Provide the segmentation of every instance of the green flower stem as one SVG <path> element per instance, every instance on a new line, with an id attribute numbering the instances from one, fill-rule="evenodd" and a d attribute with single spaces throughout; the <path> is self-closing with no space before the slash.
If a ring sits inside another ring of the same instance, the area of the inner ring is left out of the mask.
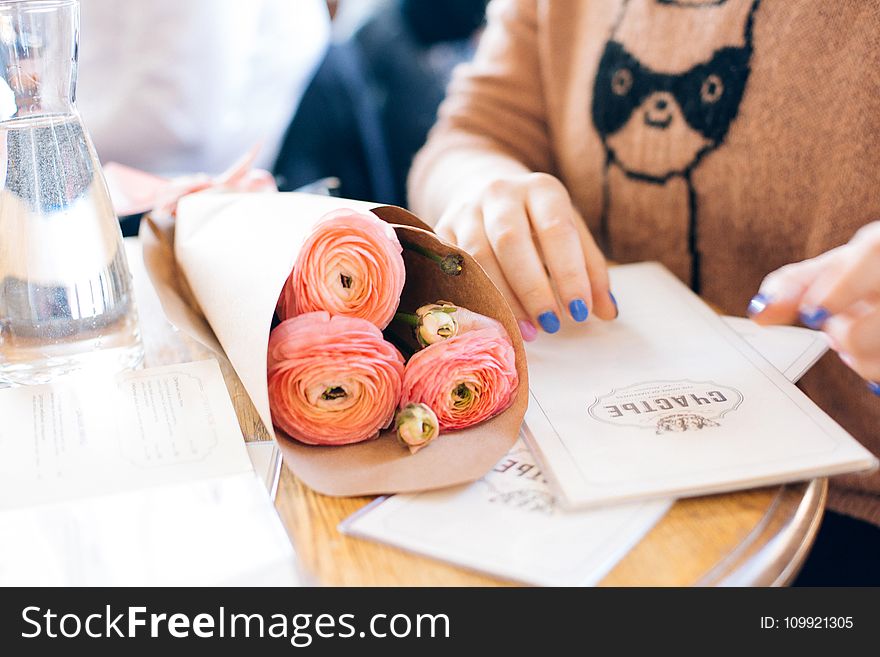
<path id="1" fill-rule="evenodd" d="M 421 321 L 418 315 L 413 313 L 397 312 L 394 316 L 395 320 L 405 324 L 412 327 L 418 327 Z"/>
<path id="2" fill-rule="evenodd" d="M 464 262 L 463 257 L 457 254 L 449 254 L 442 256 L 430 250 L 410 242 L 402 241 L 401 244 L 407 250 L 414 252 L 439 264 L 442 272 L 451 276 L 459 276 L 463 270 Z"/>

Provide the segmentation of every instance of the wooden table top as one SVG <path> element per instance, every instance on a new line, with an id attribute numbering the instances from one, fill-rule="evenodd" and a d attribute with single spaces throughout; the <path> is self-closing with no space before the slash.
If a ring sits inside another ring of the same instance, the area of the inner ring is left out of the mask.
<path id="1" fill-rule="evenodd" d="M 797 574 L 819 528 L 827 494 L 827 480 L 819 479 L 808 482 L 677 501 L 668 513 L 607 575 L 600 585 L 614 586 L 765 585 L 785 585 Z M 297 479 L 287 468 L 283 468 L 275 504 L 296 550 L 305 574 L 322 585 L 431 586 L 478 586 L 513 585 L 505 581 L 375 543 L 342 535 L 337 528 L 340 522 L 370 502 L 373 498 L 331 498 L 314 492 Z M 213 352 L 168 324 L 143 265 L 141 249 L 136 239 L 125 240 L 138 302 L 148 367 L 213 358 Z M 234 371 L 225 362 L 220 363 L 246 441 L 271 439 Z"/>

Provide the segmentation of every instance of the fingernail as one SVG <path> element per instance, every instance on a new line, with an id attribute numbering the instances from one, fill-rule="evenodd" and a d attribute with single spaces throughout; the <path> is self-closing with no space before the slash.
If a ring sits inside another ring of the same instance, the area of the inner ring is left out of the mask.
<path id="1" fill-rule="evenodd" d="M 537 328 L 529 321 L 519 319 L 518 324 L 524 341 L 529 342 L 535 341 L 538 335 Z"/>
<path id="2" fill-rule="evenodd" d="M 589 317 L 589 310 L 584 300 L 580 299 L 576 299 L 569 304 L 570 313 L 573 319 L 578 322 L 583 322 Z"/>
<path id="3" fill-rule="evenodd" d="M 820 330 L 830 315 L 829 311 L 821 307 L 816 308 L 806 308 L 800 311 L 800 319 L 803 324 L 808 327 L 816 330 Z"/>
<path id="4" fill-rule="evenodd" d="M 856 362 L 854 360 L 848 353 L 842 352 L 839 353 L 839 357 L 843 363 L 852 368 Z"/>
<path id="5" fill-rule="evenodd" d="M 551 334 L 558 332 L 560 328 L 560 321 L 555 312 L 549 311 L 539 315 L 538 320 L 541 326 L 546 333 Z"/>
<path id="6" fill-rule="evenodd" d="M 760 292 L 754 296 L 749 303 L 746 312 L 749 317 L 753 317 L 762 313 L 772 302 L 771 298 Z"/>
<path id="7" fill-rule="evenodd" d="M 880 383 L 869 381 L 868 386 L 869 390 L 875 395 L 880 396 Z"/>

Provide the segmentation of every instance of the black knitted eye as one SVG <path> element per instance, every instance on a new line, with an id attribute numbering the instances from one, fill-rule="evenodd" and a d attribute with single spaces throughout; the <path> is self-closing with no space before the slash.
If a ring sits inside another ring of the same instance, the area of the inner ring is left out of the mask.
<path id="1" fill-rule="evenodd" d="M 712 104 L 718 101 L 724 93 L 724 86 L 720 77 L 715 74 L 710 74 L 705 79 L 702 84 L 700 93 L 702 101 L 707 104 Z"/>
<path id="2" fill-rule="evenodd" d="M 611 88 L 614 94 L 621 96 L 627 95 L 633 86 L 633 73 L 627 68 L 621 68 L 616 70 L 611 79 Z"/>

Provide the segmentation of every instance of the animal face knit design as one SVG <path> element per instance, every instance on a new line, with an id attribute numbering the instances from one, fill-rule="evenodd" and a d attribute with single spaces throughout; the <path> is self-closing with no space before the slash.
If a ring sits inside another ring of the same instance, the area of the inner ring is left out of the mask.
<path id="1" fill-rule="evenodd" d="M 693 262 L 692 285 L 699 286 L 698 261 L 696 250 L 697 204 L 690 175 L 703 156 L 722 144 L 732 122 L 736 117 L 749 77 L 749 64 L 752 53 L 752 27 L 759 0 L 629 0 L 624 5 L 601 58 L 595 80 L 591 111 L 593 123 L 606 150 L 606 176 L 603 223 L 610 221 L 615 186 L 608 174 L 611 167 L 619 168 L 627 178 L 644 184 L 665 185 L 673 176 L 685 180 L 685 186 L 672 186 L 671 193 L 683 193 L 687 198 L 677 206 L 687 212 Z M 659 37 L 670 39 L 669 29 L 682 28 L 682 43 L 687 41 L 687 30 L 692 29 L 694 12 L 724 12 L 723 20 L 733 29 L 719 31 L 715 49 L 697 54 L 697 60 L 669 61 L 662 47 L 653 52 L 640 47 L 642 60 L 627 47 L 628 39 L 635 39 L 633 45 L 644 45 L 645 31 L 629 28 L 643 24 L 651 4 L 664 6 L 667 18 Z"/>

